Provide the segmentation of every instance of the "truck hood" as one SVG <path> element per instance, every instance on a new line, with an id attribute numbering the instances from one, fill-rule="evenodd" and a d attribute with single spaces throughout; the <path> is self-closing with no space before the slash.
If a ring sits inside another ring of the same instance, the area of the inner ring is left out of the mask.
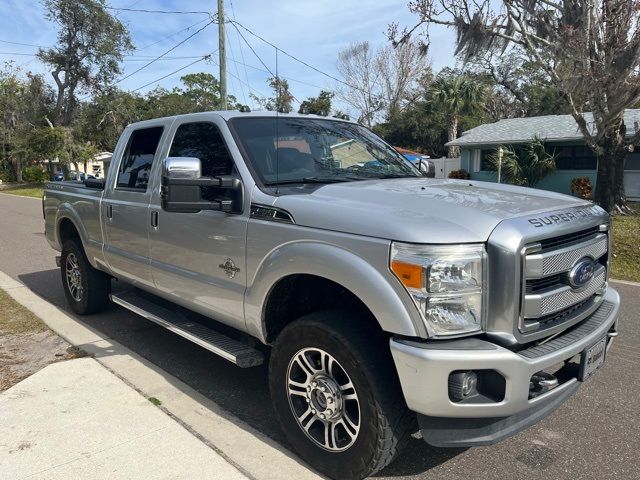
<path id="1" fill-rule="evenodd" d="M 286 210 L 293 216 L 296 224 L 305 226 L 412 243 L 455 243 L 484 242 L 499 223 L 506 219 L 589 203 L 569 196 L 547 191 L 479 181 L 441 180 L 412 178 L 357 181 L 324 185 L 307 185 L 280 190 L 282 194 L 276 200 L 273 205 Z"/>

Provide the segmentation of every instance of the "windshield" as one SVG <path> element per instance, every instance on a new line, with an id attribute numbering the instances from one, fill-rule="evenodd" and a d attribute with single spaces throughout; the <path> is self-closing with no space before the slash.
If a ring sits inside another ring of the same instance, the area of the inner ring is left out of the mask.
<path id="1" fill-rule="evenodd" d="M 414 177 L 421 176 L 416 168 L 379 138 L 364 127 L 352 123 L 310 118 L 262 117 L 232 119 L 231 124 L 235 129 L 240 142 L 249 156 L 249 160 L 265 185 L 304 183 L 328 183 L 379 178 Z"/>

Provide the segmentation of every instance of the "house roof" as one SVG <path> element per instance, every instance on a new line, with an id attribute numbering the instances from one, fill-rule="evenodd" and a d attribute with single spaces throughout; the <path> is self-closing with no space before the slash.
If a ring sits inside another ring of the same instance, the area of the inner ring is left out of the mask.
<path id="1" fill-rule="evenodd" d="M 471 146 L 522 143 L 527 142 L 536 136 L 547 141 L 568 141 L 581 140 L 583 136 L 580 131 L 577 124 L 571 115 L 548 115 L 546 116 L 504 119 L 494 123 L 484 124 L 464 132 L 461 137 L 446 144 L 446 146 Z M 640 109 L 627 109 L 624 116 L 628 136 L 632 135 L 640 126 Z M 595 131 L 592 114 L 588 112 L 583 115 L 591 130 Z"/>

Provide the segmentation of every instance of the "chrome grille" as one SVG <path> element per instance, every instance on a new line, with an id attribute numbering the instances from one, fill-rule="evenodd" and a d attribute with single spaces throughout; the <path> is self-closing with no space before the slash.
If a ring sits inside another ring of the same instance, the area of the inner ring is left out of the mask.
<path id="1" fill-rule="evenodd" d="M 564 324 L 573 324 L 582 317 L 585 310 L 590 310 L 595 307 L 606 288 L 607 277 L 609 240 L 605 227 L 595 227 L 554 238 L 541 240 L 524 248 L 522 260 L 522 298 L 520 311 L 519 330 L 524 334 L 537 332 Z M 593 259 L 596 265 L 593 277 L 586 285 L 580 288 L 573 288 L 569 282 L 569 273 L 579 260 L 586 257 Z"/>
<path id="2" fill-rule="evenodd" d="M 549 295 L 541 295 L 539 305 L 535 313 L 544 316 L 559 311 L 582 301 L 590 297 L 603 288 L 606 280 L 605 269 L 603 266 L 584 290 L 577 292 L 567 286 L 560 289 L 554 289 Z"/>

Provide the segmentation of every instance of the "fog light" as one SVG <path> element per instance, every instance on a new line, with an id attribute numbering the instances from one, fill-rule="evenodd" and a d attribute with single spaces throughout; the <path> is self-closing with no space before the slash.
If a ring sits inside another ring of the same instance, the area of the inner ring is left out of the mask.
<path id="1" fill-rule="evenodd" d="M 451 400 L 458 402 L 476 394 L 477 394 L 478 380 L 477 374 L 471 370 L 466 372 L 454 372 L 450 374 L 448 382 L 449 396 Z"/>

